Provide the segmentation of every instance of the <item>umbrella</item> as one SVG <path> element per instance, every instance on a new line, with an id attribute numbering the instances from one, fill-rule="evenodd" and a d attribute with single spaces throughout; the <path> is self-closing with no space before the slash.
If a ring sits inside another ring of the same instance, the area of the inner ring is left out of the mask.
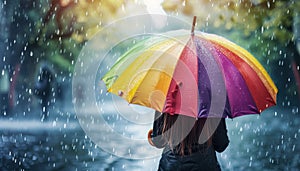
<path id="1" fill-rule="evenodd" d="M 223 37 L 194 30 L 196 18 L 195 16 L 191 32 L 186 30 L 176 30 L 157 35 L 147 35 L 122 55 L 102 78 L 107 88 L 108 92 L 115 94 L 123 98 L 132 104 L 136 104 L 152 108 L 158 111 L 173 114 L 181 114 L 198 118 L 204 118 L 217 116 L 234 118 L 235 117 L 250 114 L 258 114 L 267 108 L 276 104 L 276 95 L 278 90 L 269 75 L 260 63 L 246 50 Z M 223 110 L 214 110 L 217 107 Z"/>

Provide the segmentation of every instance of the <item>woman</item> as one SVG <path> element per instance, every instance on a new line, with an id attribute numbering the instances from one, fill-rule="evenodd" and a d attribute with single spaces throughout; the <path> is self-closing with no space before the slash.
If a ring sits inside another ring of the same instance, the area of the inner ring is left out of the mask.
<path id="1" fill-rule="evenodd" d="M 155 120 L 153 126 L 153 130 L 149 130 L 148 139 L 150 144 L 158 148 L 164 148 L 160 161 L 158 171 L 171 170 L 198 170 L 207 170 L 212 171 L 217 170 L 221 170 L 220 166 L 218 163 L 215 151 L 222 152 L 226 149 L 229 143 L 226 126 L 224 118 L 217 118 L 197 119 L 182 115 L 178 115 L 176 114 L 172 115 L 164 113 L 155 112 Z"/>

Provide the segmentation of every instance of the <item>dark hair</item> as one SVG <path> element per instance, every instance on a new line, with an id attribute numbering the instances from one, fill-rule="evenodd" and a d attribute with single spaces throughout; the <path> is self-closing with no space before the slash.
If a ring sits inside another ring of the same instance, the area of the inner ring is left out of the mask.
<path id="1" fill-rule="evenodd" d="M 187 116 L 175 114 L 173 115 L 167 114 L 163 114 L 164 118 L 162 130 L 162 135 L 166 140 L 170 148 L 176 153 L 182 155 L 191 154 L 192 152 L 192 147 L 195 146 L 199 146 L 199 144 L 206 148 L 210 146 L 212 143 L 211 135 L 214 133 L 210 130 L 212 130 L 209 125 L 210 124 L 205 124 L 208 119 L 205 118 L 197 119 Z"/>

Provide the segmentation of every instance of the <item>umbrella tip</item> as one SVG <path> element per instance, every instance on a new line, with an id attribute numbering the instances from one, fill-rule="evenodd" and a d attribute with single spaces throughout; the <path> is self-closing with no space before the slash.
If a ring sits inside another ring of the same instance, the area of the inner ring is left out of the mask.
<path id="1" fill-rule="evenodd" d="M 193 22 L 191 31 L 191 35 L 194 35 L 194 30 L 196 23 L 196 21 L 197 17 L 195 15 L 193 18 Z"/>

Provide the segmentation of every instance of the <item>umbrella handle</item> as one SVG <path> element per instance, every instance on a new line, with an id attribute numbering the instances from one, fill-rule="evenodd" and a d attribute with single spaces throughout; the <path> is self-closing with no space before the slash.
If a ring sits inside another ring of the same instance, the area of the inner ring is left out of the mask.
<path id="1" fill-rule="evenodd" d="M 153 133 L 153 129 L 150 129 L 148 133 L 148 141 L 150 145 L 155 146 L 152 140 L 151 134 Z"/>

